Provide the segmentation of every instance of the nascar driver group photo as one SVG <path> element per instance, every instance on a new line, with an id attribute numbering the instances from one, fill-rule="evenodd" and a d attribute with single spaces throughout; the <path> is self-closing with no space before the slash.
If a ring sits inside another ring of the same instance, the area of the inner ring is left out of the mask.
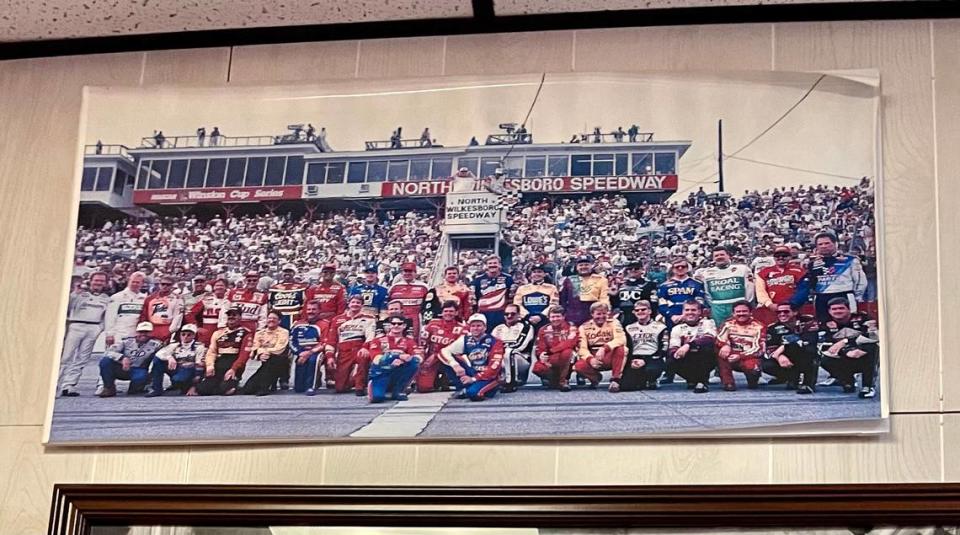
<path id="1" fill-rule="evenodd" d="M 240 280 L 212 277 L 201 266 L 186 279 L 134 271 L 120 276 L 95 269 L 85 274 L 70 294 L 57 390 L 59 397 L 137 395 L 150 398 L 165 396 L 267 396 L 289 391 L 311 397 L 323 393 L 363 396 L 371 403 L 404 401 L 423 392 L 450 391 L 455 398 L 479 402 L 525 389 L 547 389 L 561 396 L 573 389 L 596 390 L 599 397 L 630 391 L 687 388 L 692 396 L 714 390 L 777 389 L 784 395 L 816 396 L 818 389 L 834 388 L 858 398 L 875 398 L 879 363 L 877 322 L 863 308 L 868 279 L 858 256 L 838 249 L 838 236 L 828 228 L 811 237 L 807 251 L 786 245 L 771 246 L 747 266 L 743 252 L 719 244 L 707 253 L 707 265 L 693 266 L 685 255 L 670 255 L 662 266 L 631 259 L 619 266 L 602 265 L 589 253 L 574 257 L 563 265 L 530 264 L 521 272 L 506 272 L 498 256 L 485 257 L 476 275 L 468 279 L 458 266 L 445 267 L 442 283 L 432 287 L 423 281 L 424 267 L 410 261 L 384 272 L 373 257 L 355 280 L 344 280 L 333 258 L 319 266 L 319 278 L 308 277 L 294 264 L 248 270 Z M 83 390 L 79 378 L 89 366 L 100 376 L 95 390 Z M 661 281 L 647 272 L 666 271 Z"/>

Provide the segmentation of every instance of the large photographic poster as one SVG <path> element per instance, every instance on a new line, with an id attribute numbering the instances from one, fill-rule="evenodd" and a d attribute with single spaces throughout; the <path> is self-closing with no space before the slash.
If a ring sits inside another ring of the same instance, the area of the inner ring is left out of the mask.
<path id="1" fill-rule="evenodd" d="M 86 87 L 76 174 L 76 226 L 64 283 L 62 347 L 53 373 L 47 442 L 56 445 L 265 441 L 655 437 L 879 432 L 886 429 L 885 344 L 882 273 L 879 79 L 875 73 L 547 74 L 305 84 L 279 87 Z"/>

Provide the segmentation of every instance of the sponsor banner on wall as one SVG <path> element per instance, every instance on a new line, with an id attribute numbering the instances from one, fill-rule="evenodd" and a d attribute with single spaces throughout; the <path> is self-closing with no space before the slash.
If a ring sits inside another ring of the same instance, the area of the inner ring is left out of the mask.
<path id="1" fill-rule="evenodd" d="M 274 187 L 203 188 L 187 189 L 142 190 L 134 191 L 134 204 L 184 204 L 207 203 L 244 202 L 254 202 L 301 199 L 302 188 L 298 186 L 277 186 Z"/>
<path id="2" fill-rule="evenodd" d="M 306 199 L 331 198 L 382 197 L 382 183 L 351 183 L 349 184 L 328 184 L 304 185 L 302 188 L 302 197 Z"/>
<path id="3" fill-rule="evenodd" d="M 624 176 L 561 177 L 511 178 L 504 179 L 504 185 L 507 189 L 516 190 L 525 193 L 558 193 L 621 192 L 643 192 L 676 191 L 678 182 L 678 175 L 630 175 Z M 404 196 L 443 196 L 451 190 L 451 181 L 438 180 L 436 181 L 401 182 L 383 182 L 382 197 Z"/>

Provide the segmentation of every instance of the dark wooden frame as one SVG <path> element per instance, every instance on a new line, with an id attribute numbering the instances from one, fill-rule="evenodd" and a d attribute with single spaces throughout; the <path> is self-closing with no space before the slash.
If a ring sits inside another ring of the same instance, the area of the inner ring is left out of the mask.
<path id="1" fill-rule="evenodd" d="M 515 487 L 363 487 L 132 485 L 56 485 L 50 515 L 49 535 L 86 534 L 95 526 L 126 525 L 249 526 L 304 525 L 444 527 L 580 527 L 587 528 L 780 527 L 784 528 L 960 525 L 960 484 L 861 484 L 853 485 L 774 485 Z"/>

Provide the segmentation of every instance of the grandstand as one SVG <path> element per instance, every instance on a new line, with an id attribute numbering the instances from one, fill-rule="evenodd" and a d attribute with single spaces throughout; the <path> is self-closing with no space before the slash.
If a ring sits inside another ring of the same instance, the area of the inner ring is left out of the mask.
<path id="1" fill-rule="evenodd" d="M 533 133 L 487 135 L 487 144 L 453 147 L 400 144 L 402 148 L 384 148 L 376 141 L 365 150 L 335 152 L 315 140 L 254 136 L 221 139 L 217 145 L 196 143 L 196 137 L 144 138 L 139 148 L 97 144 L 85 148 L 76 262 L 85 269 L 92 264 L 112 270 L 116 262 L 150 266 L 157 272 L 186 276 L 198 272 L 235 278 L 250 266 L 272 271 L 290 261 L 309 277 L 326 258 L 338 261 L 344 280 L 356 275 L 366 261 L 380 261 L 384 280 L 393 276 L 402 261 L 415 261 L 429 280 L 441 264 L 457 262 L 470 274 L 479 269 L 481 256 L 495 251 L 520 277 L 532 263 L 554 264 L 559 272 L 578 254 L 593 254 L 608 270 L 638 259 L 655 271 L 672 255 L 688 256 L 695 267 L 706 263 L 710 246 L 731 245 L 746 264 L 768 255 L 774 246 L 795 243 L 804 251 L 820 228 L 837 228 L 843 250 L 860 252 L 867 267 L 875 266 L 873 186 L 866 180 L 855 188 L 829 185 L 747 192 L 740 196 L 697 196 L 666 203 L 678 186 L 677 163 L 691 143 L 653 141 L 653 134 L 638 136 L 636 142 L 534 143 Z M 523 192 L 523 201 L 509 210 L 503 227 L 449 236 L 443 225 L 444 196 L 450 191 L 455 170 L 482 177 L 502 173 L 504 186 Z"/>
<path id="2" fill-rule="evenodd" d="M 382 214 L 384 210 L 411 211 L 434 224 L 443 217 L 444 197 L 450 191 L 454 175 L 464 172 L 475 177 L 503 176 L 505 188 L 521 192 L 528 201 L 551 198 L 585 198 L 608 192 L 620 195 L 631 205 L 662 202 L 678 189 L 677 163 L 692 143 L 685 141 L 655 141 L 652 132 L 629 141 L 577 144 L 534 142 L 534 134 L 507 122 L 504 133 L 487 134 L 485 144 L 451 147 L 414 140 L 367 141 L 362 150 L 333 151 L 324 138 L 301 136 L 302 125 L 287 126 L 293 134 L 207 137 L 156 134 L 141 139 L 139 147 L 92 144 L 86 147 L 80 197 L 80 224 L 91 228 L 122 217 L 134 220 L 191 216 L 204 223 L 242 216 L 267 215 L 312 220 L 334 213 Z M 470 256 L 469 251 L 500 251 L 499 230 L 459 227 L 460 235 L 433 243 L 430 252 L 445 251 L 435 258 Z M 501 254 L 509 264 L 508 249 Z M 421 265 L 435 262 L 417 258 Z"/>
<path id="3" fill-rule="evenodd" d="M 197 213 L 212 212 L 204 206 L 213 203 L 224 207 L 219 213 L 261 211 L 249 205 L 267 203 L 304 206 L 305 202 L 330 207 L 427 207 L 449 190 L 451 176 L 464 167 L 477 177 L 492 177 L 500 168 L 509 185 L 535 198 L 550 195 L 584 195 L 596 192 L 620 192 L 632 202 L 662 202 L 678 189 L 677 163 L 692 143 L 685 141 L 654 141 L 652 133 L 640 141 L 590 144 L 534 143 L 532 133 L 489 134 L 484 145 L 449 147 L 401 141 L 395 149 L 379 141 L 366 142 L 364 150 L 332 151 L 327 144 L 296 137 L 263 135 L 234 137 L 220 136 L 217 143 L 202 142 L 195 136 L 144 137 L 140 147 L 90 145 L 85 148 L 84 177 L 81 187 L 81 207 L 96 205 L 126 212 L 138 206 L 157 214 L 184 213 L 187 206 Z"/>

